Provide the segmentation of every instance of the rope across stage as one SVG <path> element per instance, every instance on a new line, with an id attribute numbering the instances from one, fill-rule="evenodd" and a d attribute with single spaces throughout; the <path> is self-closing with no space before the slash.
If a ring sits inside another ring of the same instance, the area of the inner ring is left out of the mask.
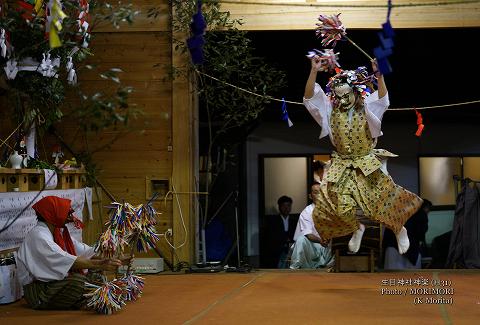
<path id="1" fill-rule="evenodd" d="M 281 102 L 285 102 L 291 104 L 304 106 L 305 105 L 301 102 L 286 100 L 281 99 L 266 95 L 262 95 L 243 88 L 219 79 L 206 73 L 200 71 L 197 69 L 194 71 L 198 74 L 206 77 L 234 88 L 239 90 L 250 94 L 254 96 L 261 97 L 269 100 Z M 436 108 L 443 108 L 459 106 L 468 105 L 478 103 L 480 103 L 480 99 L 476 100 L 441 105 L 425 106 L 421 107 L 401 108 L 389 108 L 388 111 L 399 111 L 422 110 Z"/>

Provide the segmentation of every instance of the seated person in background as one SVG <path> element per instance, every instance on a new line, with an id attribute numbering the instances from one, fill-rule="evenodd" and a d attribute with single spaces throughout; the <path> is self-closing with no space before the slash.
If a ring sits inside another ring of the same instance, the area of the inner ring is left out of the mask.
<path id="1" fill-rule="evenodd" d="M 265 243 L 266 247 L 265 258 L 265 267 L 270 268 L 288 268 L 287 261 L 289 249 L 292 243 L 296 225 L 298 220 L 298 215 L 292 215 L 291 212 L 293 200 L 289 197 L 284 195 L 277 200 L 279 215 L 275 215 L 267 216 L 265 234 Z"/>
<path id="2" fill-rule="evenodd" d="M 313 163 L 312 167 L 313 171 L 313 177 L 315 182 L 321 183 L 322 177 L 323 179 L 324 168 L 326 164 L 324 162 L 317 160 L 316 159 Z"/>
<path id="3" fill-rule="evenodd" d="M 312 216 L 315 205 L 316 204 L 312 203 L 301 212 L 294 236 L 295 243 L 293 249 L 290 266 L 291 269 L 313 269 L 332 266 L 334 262 L 331 249 L 331 242 L 327 242 L 323 241 L 315 228 Z M 313 197 L 319 193 L 320 189 L 320 184 L 315 182 L 310 188 L 309 197 L 313 201 Z"/>
<path id="4" fill-rule="evenodd" d="M 70 237 L 66 223 L 74 222 L 76 228 L 82 228 L 83 224 L 74 215 L 70 200 L 54 196 L 46 196 L 32 206 L 36 213 L 38 221 L 36 226 L 28 233 L 18 251 L 17 260 L 18 273 L 20 282 L 24 289 L 24 296 L 28 304 L 35 309 L 78 309 L 84 306 L 85 302 L 84 293 L 86 293 L 85 283 L 91 279 L 92 273 L 85 275 L 85 269 L 94 269 L 112 271 L 116 271 L 120 265 L 130 264 L 130 258 L 114 259 L 95 259 L 93 248 Z"/>
<path id="5" fill-rule="evenodd" d="M 405 224 L 410 243 L 410 247 L 404 255 L 400 255 L 397 248 L 397 241 L 393 232 L 389 228 L 385 229 L 383 241 L 383 246 L 385 253 L 384 269 L 421 269 L 421 264 L 420 243 L 425 241 L 425 235 L 428 229 L 428 214 L 431 208 L 432 204 L 429 200 L 424 199 L 421 207 Z"/>

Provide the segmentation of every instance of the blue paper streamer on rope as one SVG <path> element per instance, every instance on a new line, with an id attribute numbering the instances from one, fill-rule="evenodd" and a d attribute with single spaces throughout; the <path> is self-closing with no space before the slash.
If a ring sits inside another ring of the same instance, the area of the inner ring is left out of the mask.
<path id="1" fill-rule="evenodd" d="M 197 12 L 193 15 L 192 20 L 190 27 L 192 35 L 187 41 L 187 45 L 189 49 L 192 59 L 193 63 L 198 65 L 204 63 L 204 58 L 203 45 L 205 44 L 204 35 L 203 37 L 206 27 L 206 22 L 202 13 L 202 0 L 197 0 Z"/>
<path id="2" fill-rule="evenodd" d="M 284 98 L 282 98 L 282 120 L 287 121 L 287 123 L 289 127 L 293 126 L 293 124 L 291 120 L 289 118 L 287 109 L 286 105 L 287 106 Z"/>
<path id="3" fill-rule="evenodd" d="M 395 34 L 390 22 L 390 16 L 392 7 L 391 0 L 389 0 L 388 3 L 387 21 L 382 25 L 382 31 L 378 33 L 380 40 L 380 46 L 374 48 L 374 55 L 377 60 L 378 68 L 383 75 L 391 73 L 392 69 L 388 59 L 389 56 L 392 55 L 394 45 L 393 38 Z"/>

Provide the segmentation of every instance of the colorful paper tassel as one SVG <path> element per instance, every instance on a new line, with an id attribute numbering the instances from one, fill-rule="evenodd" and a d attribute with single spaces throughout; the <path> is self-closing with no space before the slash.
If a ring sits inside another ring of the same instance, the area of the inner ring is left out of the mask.
<path id="1" fill-rule="evenodd" d="M 159 236 L 156 232 L 156 217 L 157 213 L 152 204 L 154 197 L 147 204 L 143 205 L 134 206 L 128 203 L 123 203 L 113 202 L 110 206 L 110 218 L 106 225 L 106 229 L 100 236 L 94 247 L 96 252 L 101 256 L 105 258 L 114 258 L 123 254 L 127 246 L 131 248 L 132 256 L 135 249 L 140 252 L 145 251 L 156 246 Z M 129 267 L 124 277 L 108 282 L 101 286 L 90 284 L 86 286 L 93 291 L 85 296 L 89 298 L 88 306 L 100 313 L 106 314 L 110 314 L 121 309 L 125 302 L 137 300 L 141 296 L 144 286 L 144 280 L 142 277 L 132 274 Z"/>
<path id="2" fill-rule="evenodd" d="M 340 14 L 335 15 L 321 15 L 317 18 L 320 22 L 316 24 L 317 26 L 316 33 L 318 37 L 322 37 L 321 45 L 327 46 L 333 43 L 333 48 L 336 44 L 336 42 L 342 39 L 342 37 L 346 35 L 346 29 L 341 22 L 339 18 Z"/>
<path id="3" fill-rule="evenodd" d="M 98 313 L 105 314 L 109 315 L 119 310 L 126 305 L 125 298 L 126 284 L 124 281 L 115 279 L 114 281 L 106 282 L 100 286 L 90 283 L 86 283 L 86 287 L 92 291 L 84 295 L 87 299 L 87 308 L 94 310 Z"/>
<path id="4" fill-rule="evenodd" d="M 335 53 L 333 49 L 326 49 L 322 51 L 321 50 L 313 49 L 313 50 L 308 52 L 307 57 L 311 59 L 312 58 L 316 56 L 319 58 L 321 65 L 320 71 L 330 72 L 332 73 L 336 71 L 336 69 L 340 67 L 340 65 L 338 61 L 338 57 L 339 53 Z"/>
<path id="5" fill-rule="evenodd" d="M 121 279 L 125 284 L 125 300 L 128 301 L 136 301 L 141 295 L 143 291 L 144 285 L 144 278 L 141 277 L 134 274 L 127 274 Z"/>

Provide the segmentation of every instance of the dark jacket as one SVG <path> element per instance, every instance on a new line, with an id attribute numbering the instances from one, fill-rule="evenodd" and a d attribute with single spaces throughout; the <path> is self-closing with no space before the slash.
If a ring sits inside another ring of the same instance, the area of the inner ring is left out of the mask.
<path id="1" fill-rule="evenodd" d="M 299 218 L 298 214 L 289 214 L 289 225 L 288 232 L 285 232 L 281 215 L 270 215 L 266 217 L 263 227 L 263 235 L 264 251 L 262 260 L 265 260 L 264 267 L 271 268 L 276 268 L 278 264 L 282 252 L 288 251 L 289 245 L 293 243 L 293 239 L 297 223 Z"/>

